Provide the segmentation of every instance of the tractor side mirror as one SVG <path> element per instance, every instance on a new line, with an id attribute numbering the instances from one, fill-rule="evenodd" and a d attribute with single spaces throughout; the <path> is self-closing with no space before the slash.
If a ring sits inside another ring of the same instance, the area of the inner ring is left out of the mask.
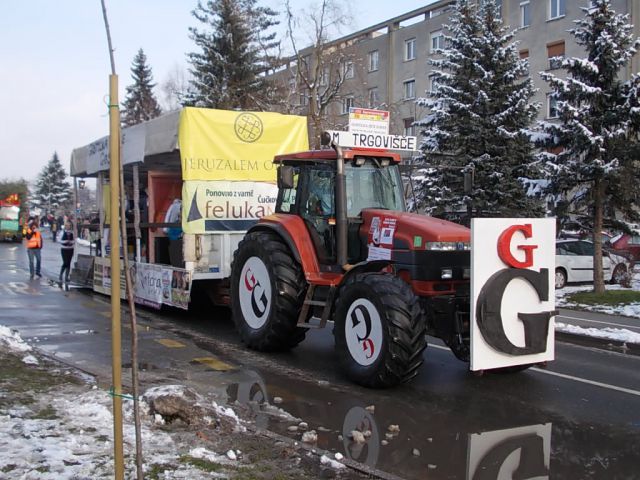
<path id="1" fill-rule="evenodd" d="M 290 189 L 294 188 L 294 167 L 282 165 L 278 169 L 277 179 L 277 183 L 278 189 Z"/>

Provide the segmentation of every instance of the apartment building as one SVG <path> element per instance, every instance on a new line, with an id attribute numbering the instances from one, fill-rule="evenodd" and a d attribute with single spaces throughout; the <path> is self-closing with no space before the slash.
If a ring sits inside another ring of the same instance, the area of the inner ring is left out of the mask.
<path id="1" fill-rule="evenodd" d="M 331 45 L 332 55 L 340 56 L 345 79 L 340 94 L 327 110 L 327 126 L 334 128 L 347 128 L 349 107 L 380 108 L 391 112 L 390 133 L 412 135 L 416 133 L 411 123 L 426 114 L 423 108 L 417 106 L 415 100 L 426 95 L 432 88 L 430 60 L 436 55 L 435 50 L 444 46 L 445 27 L 453 7 L 454 0 L 441 0 L 333 41 Z M 529 58 L 531 76 L 538 90 L 534 100 L 542 103 L 539 118 L 553 118 L 556 114 L 554 104 L 548 95 L 549 87 L 540 77 L 538 72 L 558 69 L 558 62 L 549 59 L 559 56 L 583 56 L 582 50 L 567 31 L 575 26 L 573 21 L 584 16 L 582 9 L 590 6 L 592 0 L 498 0 L 505 25 L 518 30 L 516 36 L 521 57 Z M 294 82 L 296 62 L 292 58 L 286 69 L 275 74 L 297 90 L 295 94 L 297 111 L 304 114 L 308 111 L 308 94 L 300 82 Z M 636 37 L 640 35 L 640 0 L 611 0 L 616 13 L 629 13 Z M 637 55 L 628 70 L 621 74 L 626 78 L 640 70 L 639 59 Z M 311 54 L 311 48 L 300 51 L 303 57 Z"/>

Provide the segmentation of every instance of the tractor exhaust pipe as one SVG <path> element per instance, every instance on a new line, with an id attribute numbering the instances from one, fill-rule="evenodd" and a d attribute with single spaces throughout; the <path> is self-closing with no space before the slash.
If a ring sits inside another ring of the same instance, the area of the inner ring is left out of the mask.
<path id="1" fill-rule="evenodd" d="M 321 136 L 321 143 L 324 145 L 330 145 L 337 153 L 335 192 L 336 220 L 336 229 L 337 263 L 342 266 L 345 271 L 349 269 L 347 252 L 348 234 L 347 204 L 346 191 L 346 178 L 344 172 L 344 158 L 342 148 L 333 140 L 328 132 L 324 132 Z"/>

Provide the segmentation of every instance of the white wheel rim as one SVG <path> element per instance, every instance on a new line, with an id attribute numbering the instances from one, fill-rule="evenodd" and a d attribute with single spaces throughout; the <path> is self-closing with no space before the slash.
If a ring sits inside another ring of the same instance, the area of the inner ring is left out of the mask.
<path id="1" fill-rule="evenodd" d="M 562 273 L 560 272 L 556 272 L 556 278 L 555 283 L 556 288 L 561 288 L 564 284 L 564 277 Z"/>
<path id="2" fill-rule="evenodd" d="M 265 324 L 269 315 L 271 304 L 271 284 L 268 271 L 263 261 L 258 257 L 254 257 L 249 258 L 245 263 L 241 272 L 238 285 L 240 306 L 244 320 L 252 329 L 259 329 Z"/>
<path id="3" fill-rule="evenodd" d="M 345 319 L 345 337 L 349 352 L 352 358 L 359 364 L 363 366 L 367 366 L 373 364 L 379 356 L 381 351 L 383 338 L 382 325 L 379 312 L 372 302 L 363 298 L 357 298 L 350 306 Z"/>

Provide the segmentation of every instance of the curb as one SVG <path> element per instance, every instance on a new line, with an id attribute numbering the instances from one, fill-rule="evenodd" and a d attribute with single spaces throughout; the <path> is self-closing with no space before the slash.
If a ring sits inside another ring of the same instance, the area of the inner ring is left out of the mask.
<path id="1" fill-rule="evenodd" d="M 609 339 L 593 337 L 556 331 L 555 334 L 556 339 L 568 343 L 583 346 L 591 347 L 609 351 L 631 355 L 640 356 L 640 344 L 623 342 Z"/>

